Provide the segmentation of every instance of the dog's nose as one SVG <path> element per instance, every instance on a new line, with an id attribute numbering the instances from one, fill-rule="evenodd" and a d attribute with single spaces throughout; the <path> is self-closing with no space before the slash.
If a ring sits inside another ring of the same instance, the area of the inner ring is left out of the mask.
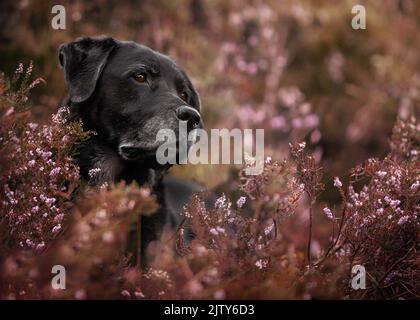
<path id="1" fill-rule="evenodd" d="M 200 123 L 201 119 L 200 113 L 196 110 L 193 108 L 186 106 L 180 106 L 176 111 L 177 118 L 182 121 L 187 121 L 188 126 L 190 126 L 194 128 Z"/>

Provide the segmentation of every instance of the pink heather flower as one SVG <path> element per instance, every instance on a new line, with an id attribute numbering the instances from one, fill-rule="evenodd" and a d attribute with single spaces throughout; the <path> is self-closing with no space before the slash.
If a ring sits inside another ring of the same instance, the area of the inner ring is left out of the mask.
<path id="1" fill-rule="evenodd" d="M 66 115 L 69 114 L 69 110 L 68 106 L 63 106 L 56 112 L 58 113 L 53 114 L 52 119 L 52 121 L 56 124 L 62 124 L 66 123 Z"/>
<path id="2" fill-rule="evenodd" d="M 140 194 L 144 197 L 146 197 L 150 196 L 150 189 L 146 188 L 141 188 L 140 190 Z"/>
<path id="3" fill-rule="evenodd" d="M 100 190 L 107 190 L 108 186 L 109 186 L 108 182 L 104 182 L 100 187 Z"/>
<path id="4" fill-rule="evenodd" d="M 92 178 L 98 174 L 101 170 L 100 168 L 92 168 L 94 169 L 90 169 L 88 173 L 89 177 Z"/>
<path id="5" fill-rule="evenodd" d="M 19 63 L 18 67 L 15 72 L 15 74 L 22 74 L 23 72 L 23 63 Z"/>
<path id="6" fill-rule="evenodd" d="M 211 234 L 217 236 L 219 233 L 218 232 L 215 228 L 211 228 L 209 231 Z"/>
<path id="7" fill-rule="evenodd" d="M 123 290 L 122 292 L 121 290 L 121 295 L 128 298 L 132 296 L 131 295 L 129 291 L 125 290 Z"/>
<path id="8" fill-rule="evenodd" d="M 48 198 L 45 200 L 45 204 L 48 206 L 50 206 L 56 202 L 56 199 L 54 198 Z"/>
<path id="9" fill-rule="evenodd" d="M 389 203 L 392 208 L 396 208 L 400 203 L 400 200 L 391 200 Z"/>
<path id="10" fill-rule="evenodd" d="M 111 231 L 105 231 L 107 232 L 103 233 L 102 238 L 103 242 L 108 243 L 110 243 L 114 242 L 115 236 L 114 238 L 114 233 Z"/>
<path id="11" fill-rule="evenodd" d="M 385 177 L 387 174 L 387 172 L 383 171 L 379 171 L 375 173 L 381 178 Z"/>
<path id="12" fill-rule="evenodd" d="M 32 61 L 26 71 L 27 76 L 28 75 L 31 75 L 33 70 L 33 66 Z"/>
<path id="13" fill-rule="evenodd" d="M 39 210 L 39 206 L 34 206 L 33 208 L 32 206 L 31 212 L 32 214 L 36 214 Z"/>
<path id="14" fill-rule="evenodd" d="M 52 228 L 52 233 L 56 234 L 60 232 L 62 228 L 61 225 L 62 224 L 58 224 Z"/>
<path id="15" fill-rule="evenodd" d="M 217 226 L 216 229 L 217 232 L 221 234 L 224 234 L 225 233 L 225 229 L 221 227 Z"/>
<path id="16" fill-rule="evenodd" d="M 246 197 L 242 196 L 237 200 L 237 206 L 238 208 L 242 208 L 246 201 Z"/>
<path id="17" fill-rule="evenodd" d="M 50 173 L 50 177 L 54 177 L 53 178 L 57 176 L 61 170 L 61 168 L 59 167 L 52 169 Z"/>
<path id="18" fill-rule="evenodd" d="M 28 161 L 28 165 L 27 163 L 28 167 L 33 167 L 35 164 L 35 160 L 32 160 Z"/>
<path id="19" fill-rule="evenodd" d="M 270 234 L 274 227 L 274 223 L 272 223 L 268 225 L 264 230 L 265 235 L 266 235 Z"/>
<path id="20" fill-rule="evenodd" d="M 306 142 L 302 142 L 298 144 L 299 146 L 299 151 L 302 151 L 306 146 Z"/>
<path id="21" fill-rule="evenodd" d="M 215 205 L 214 205 L 216 209 L 219 209 L 224 207 L 226 200 L 226 198 L 224 194 L 216 200 Z"/>
<path id="22" fill-rule="evenodd" d="M 331 211 L 328 207 L 325 207 L 323 210 L 324 213 L 327 217 L 328 218 L 332 220 L 333 219 L 333 215 Z"/>
<path id="23" fill-rule="evenodd" d="M 35 79 L 29 86 L 30 89 L 32 89 L 36 86 L 42 83 L 46 83 L 44 79 L 39 77 L 40 78 Z"/>
<path id="24" fill-rule="evenodd" d="M 399 225 L 402 225 L 406 223 L 409 219 L 409 217 L 410 216 L 406 215 L 402 217 L 398 220 L 397 224 Z"/>
<path id="25" fill-rule="evenodd" d="M 36 246 L 36 250 L 40 250 L 39 251 L 43 249 L 45 246 L 45 242 L 43 241 Z"/>
<path id="26" fill-rule="evenodd" d="M 320 141 L 322 136 L 320 131 L 318 130 L 314 130 L 311 134 L 310 138 L 311 142 L 312 143 L 314 144 L 319 142 Z"/>
<path id="27" fill-rule="evenodd" d="M 41 153 L 41 157 L 46 161 L 52 156 L 52 152 L 48 151 L 47 152 L 43 152 Z"/>
<path id="28" fill-rule="evenodd" d="M 188 291 L 192 294 L 195 295 L 199 293 L 203 290 L 203 288 L 202 284 L 198 281 L 194 279 L 190 281 L 187 286 L 188 287 Z"/>
<path id="29" fill-rule="evenodd" d="M 284 88 L 279 90 L 278 95 L 279 98 L 285 106 L 290 108 L 297 105 L 299 103 L 304 99 L 304 97 L 301 91 L 296 87 L 292 87 L 290 88 Z"/>
<path id="30" fill-rule="evenodd" d="M 59 214 L 54 217 L 54 222 L 58 223 L 62 221 L 64 217 L 64 214 L 62 213 Z"/>
<path id="31" fill-rule="evenodd" d="M 254 62 L 252 62 L 247 64 L 245 70 L 243 70 L 249 74 L 253 75 L 257 73 L 258 71 L 258 65 Z"/>
<path id="32" fill-rule="evenodd" d="M 135 291 L 134 294 L 136 298 L 144 298 L 145 297 L 143 293 L 140 291 Z"/>
<path id="33" fill-rule="evenodd" d="M 31 130 L 35 130 L 38 126 L 38 124 L 36 123 L 28 123 L 28 125 Z"/>
<path id="34" fill-rule="evenodd" d="M 420 181 L 418 179 L 417 181 L 413 183 L 410 187 L 410 191 L 414 192 L 415 191 L 417 190 L 420 185 Z"/>
<path id="35" fill-rule="evenodd" d="M 80 300 L 82 300 L 86 299 L 86 293 L 84 289 L 79 289 L 81 290 L 77 290 L 75 293 L 75 299 Z"/>
<path id="36" fill-rule="evenodd" d="M 304 192 L 305 188 L 305 184 L 301 183 L 303 184 L 300 184 L 298 188 L 299 192 Z"/>
<path id="37" fill-rule="evenodd" d="M 294 128 L 298 128 L 302 127 L 302 119 L 300 118 L 295 118 L 292 120 L 292 124 Z"/>
<path id="38" fill-rule="evenodd" d="M 107 215 L 107 213 L 105 209 L 100 209 L 98 212 L 97 210 L 96 217 L 101 219 L 105 219 Z"/>
<path id="39" fill-rule="evenodd" d="M 306 116 L 303 120 L 304 123 L 306 127 L 313 128 L 318 126 L 319 124 L 319 119 L 317 115 L 313 114 Z"/>
<path id="40" fill-rule="evenodd" d="M 214 299 L 218 300 L 222 300 L 225 299 L 226 295 L 224 290 L 220 289 L 215 291 L 213 297 L 214 295 Z"/>
<path id="41" fill-rule="evenodd" d="M 63 135 L 62 142 L 66 144 L 70 141 L 70 137 L 67 135 L 65 135 L 64 137 Z"/>
<path id="42" fill-rule="evenodd" d="M 234 43 L 228 42 L 224 42 L 226 43 L 223 43 L 221 48 L 223 52 L 227 53 L 231 53 L 235 51 L 236 49 L 236 45 Z"/>
<path id="43" fill-rule="evenodd" d="M 277 116 L 273 118 L 272 118 L 270 122 L 271 127 L 275 129 L 279 129 L 284 127 L 286 125 L 286 121 L 284 117 L 282 116 Z"/>
<path id="44" fill-rule="evenodd" d="M 260 259 L 255 262 L 255 266 L 260 269 L 262 269 L 266 267 L 267 265 L 267 261 L 263 260 L 264 259 Z"/>
<path id="45" fill-rule="evenodd" d="M 342 187 L 342 183 L 339 178 L 340 177 L 334 177 L 334 187 L 340 188 Z"/>

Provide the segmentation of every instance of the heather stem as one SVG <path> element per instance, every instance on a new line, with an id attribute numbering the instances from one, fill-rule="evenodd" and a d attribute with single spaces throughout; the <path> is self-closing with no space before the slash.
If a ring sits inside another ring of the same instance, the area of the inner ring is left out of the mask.
<path id="1" fill-rule="evenodd" d="M 136 261 L 137 265 L 141 270 L 141 257 L 142 253 L 141 240 L 141 214 L 138 215 L 137 228 L 137 232 L 136 239 L 137 237 L 136 254 Z"/>
<path id="2" fill-rule="evenodd" d="M 308 240 L 307 249 L 307 253 L 308 263 L 310 267 L 311 265 L 311 250 L 312 232 L 312 203 L 309 209 L 309 229 Z"/>

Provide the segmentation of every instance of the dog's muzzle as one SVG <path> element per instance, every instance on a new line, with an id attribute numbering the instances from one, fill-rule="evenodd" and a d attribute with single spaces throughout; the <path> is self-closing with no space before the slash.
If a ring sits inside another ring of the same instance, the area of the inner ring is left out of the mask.
<path id="1" fill-rule="evenodd" d="M 140 158 L 149 156 L 154 154 L 159 145 L 148 146 L 149 148 L 140 147 L 135 143 L 127 142 L 123 143 L 119 146 L 119 154 L 126 160 L 136 160 Z M 176 116 L 179 121 L 186 122 L 188 131 L 189 132 L 202 126 L 200 113 L 195 109 L 191 107 L 183 105 L 185 106 L 178 107 L 175 111 Z"/>

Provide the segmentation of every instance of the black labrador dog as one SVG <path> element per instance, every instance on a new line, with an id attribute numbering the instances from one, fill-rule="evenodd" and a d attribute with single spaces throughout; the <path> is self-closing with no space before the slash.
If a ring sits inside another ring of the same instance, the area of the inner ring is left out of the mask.
<path id="1" fill-rule="evenodd" d="M 156 134 L 161 129 L 171 129 L 178 133 L 179 121 L 186 121 L 188 130 L 202 126 L 199 95 L 186 74 L 172 59 L 145 46 L 131 41 L 119 41 L 109 37 L 82 38 L 74 42 L 61 45 L 59 49 L 59 62 L 63 69 L 68 92 L 65 104 L 69 106 L 72 119 L 81 119 L 85 130 L 91 130 L 97 133 L 81 145 L 78 151 L 77 160 L 83 178 L 89 179 L 89 170 L 99 168 L 99 173 L 94 176 L 94 184 L 124 180 L 129 183 L 135 181 L 140 185 L 149 184 L 152 188 L 160 205 L 159 211 L 149 217 L 142 217 L 141 232 L 141 248 L 143 253 L 149 242 L 158 239 L 164 227 L 173 216 L 164 195 L 173 202 L 172 207 L 181 208 L 183 204 L 178 200 L 187 201 L 193 193 L 200 190 L 199 186 L 191 183 L 186 184 L 173 179 L 163 179 L 165 173 L 170 166 L 159 164 L 156 159 L 156 151 L 159 145 L 156 141 Z"/>

